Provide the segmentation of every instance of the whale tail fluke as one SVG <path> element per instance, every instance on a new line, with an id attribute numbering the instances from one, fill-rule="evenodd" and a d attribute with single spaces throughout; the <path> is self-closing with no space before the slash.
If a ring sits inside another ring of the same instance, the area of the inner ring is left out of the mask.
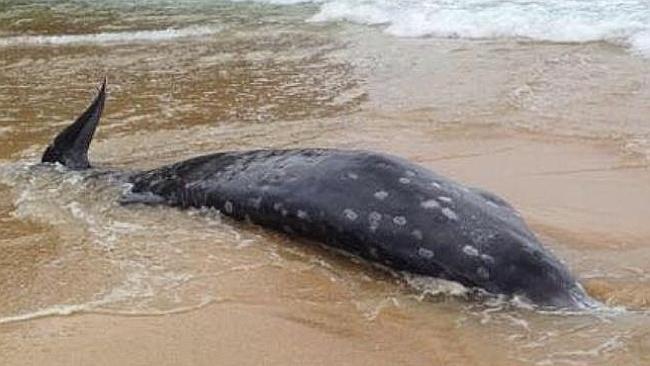
<path id="1" fill-rule="evenodd" d="M 54 140 L 47 148 L 42 157 L 42 162 L 47 163 L 59 163 L 73 170 L 81 170 L 90 168 L 90 164 L 88 160 L 88 150 L 101 116 L 106 98 L 106 77 L 104 77 L 97 95 L 92 102 L 83 113 L 75 121 L 56 136 Z"/>

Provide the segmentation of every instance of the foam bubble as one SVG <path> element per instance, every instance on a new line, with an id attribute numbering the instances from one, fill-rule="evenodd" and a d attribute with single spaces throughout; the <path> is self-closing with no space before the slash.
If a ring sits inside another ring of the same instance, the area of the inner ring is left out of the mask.
<path id="1" fill-rule="evenodd" d="M 465 297 L 471 292 L 468 288 L 457 282 L 431 277 L 404 273 L 405 279 L 408 285 L 415 290 L 420 293 L 420 299 L 423 299 L 429 296 L 440 296 L 438 295 L 448 296 Z"/>

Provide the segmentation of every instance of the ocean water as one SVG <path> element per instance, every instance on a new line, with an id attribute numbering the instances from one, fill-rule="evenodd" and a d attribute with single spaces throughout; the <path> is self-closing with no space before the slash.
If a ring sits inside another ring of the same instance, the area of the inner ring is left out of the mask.
<path id="1" fill-rule="evenodd" d="M 400 37 L 433 37 L 483 39 L 496 38 L 515 38 L 562 43 L 569 42 L 608 42 L 630 48 L 631 52 L 650 57 L 650 3 L 643 0 L 448 0 L 317 0 L 313 1 L 285 0 L 258 0 L 264 3 L 289 5 L 313 2 L 318 5 L 318 11 L 307 20 L 312 22 L 347 21 L 360 24 L 380 26 L 386 33 Z"/>
<path id="2" fill-rule="evenodd" d="M 314 13 L 307 17 L 307 22 L 329 22 L 346 21 L 363 25 L 378 26 L 387 33 L 399 37 L 431 37 L 481 39 L 512 38 L 526 40 L 565 43 L 606 42 L 628 48 L 631 52 L 650 58 L 650 2 L 643 0 L 414 0 L 251 0 L 263 4 L 294 6 L 313 5 Z M 120 0 L 90 3 L 70 1 L 64 2 L 53 0 L 40 2 L 42 5 L 66 3 L 79 7 L 97 7 L 104 10 L 117 9 L 130 9 L 138 10 L 162 8 L 174 12 L 184 9 L 198 11 L 220 4 L 224 0 L 188 0 L 176 2 L 153 0 L 135 2 Z M 159 30 L 152 33 L 140 33 L 122 36 L 135 40 L 149 37 L 153 40 L 159 40 L 188 33 L 188 31 Z M 49 39 L 45 38 L 25 39 L 2 40 L 4 45 L 20 42 L 79 42 L 78 38 Z M 122 37 L 118 34 L 96 34 L 96 42 L 110 42 Z M 2 19 L 11 14 L 12 5 L 5 5 Z M 194 29 L 198 35 L 213 31 L 209 29 Z M 250 1 L 230 0 L 234 3 L 246 3 Z"/>
<path id="3" fill-rule="evenodd" d="M 176 359 L 187 360 L 204 353 L 213 357 L 203 364 L 241 364 L 241 353 L 228 360 L 216 344 L 257 342 L 265 357 L 290 354 L 278 341 L 337 357 L 330 340 L 353 346 L 345 356 L 361 355 L 347 364 L 376 364 L 523 365 L 646 365 L 650 363 L 649 304 L 650 295 L 648 181 L 650 154 L 650 3 L 646 1 L 592 1 L 274 0 L 244 1 L 208 0 L 114 0 L 104 1 L 23 0 L 0 2 L 0 354 L 20 366 L 41 357 L 49 364 L 68 364 L 55 356 L 111 352 L 111 359 L 92 358 L 87 364 L 116 365 L 174 350 Z M 102 169 L 139 170 L 215 151 L 265 148 L 324 147 L 371 149 L 395 153 L 464 182 L 472 182 L 506 196 L 606 306 L 587 314 L 543 313 L 500 298 L 487 303 L 471 299 L 472 292 L 455 284 L 423 277 L 395 277 L 296 240 L 224 219 L 215 211 L 122 206 L 117 203 L 122 186 L 62 169 L 45 170 L 36 163 L 49 139 L 84 108 L 104 74 L 109 78 L 109 98 L 90 158 Z M 239 307 L 263 316 L 253 327 L 221 328 L 230 319 L 242 321 Z M 281 336 L 278 318 L 297 326 L 290 336 Z M 160 346 L 143 346 L 165 333 L 177 337 Z M 189 312 L 200 324 L 177 320 Z M 254 328 L 256 337 L 243 337 L 242 328 Z M 214 331 L 199 331 L 201 325 L 215 325 Z M 124 343 L 124 334 L 143 334 Z M 119 331 L 108 336 L 96 328 Z M 173 348 L 189 338 L 190 346 Z M 310 338 L 312 330 L 325 338 Z"/>
<path id="4" fill-rule="evenodd" d="M 402 37 L 421 37 L 425 36 L 457 38 L 519 38 L 539 41 L 558 42 L 609 42 L 628 47 L 634 52 L 649 55 L 648 43 L 650 39 L 650 3 L 642 0 L 613 1 L 609 0 L 545 0 L 541 1 L 519 0 L 502 1 L 488 0 L 463 0 L 459 1 L 443 0 L 374 0 L 366 1 L 326 1 L 310 21 L 332 21 L 343 20 L 372 25 L 382 25 L 387 33 Z"/>
<path id="5" fill-rule="evenodd" d="M 159 30 L 126 31 L 122 32 L 108 32 L 87 34 L 65 35 L 54 35 L 24 36 L 4 37 L 0 39 L 0 46 L 8 46 L 49 45 L 67 45 L 84 44 L 107 45 L 119 43 L 157 42 L 183 38 L 201 37 L 202 36 L 213 35 L 219 32 L 218 27 L 196 26 L 177 29 L 171 28 Z"/>

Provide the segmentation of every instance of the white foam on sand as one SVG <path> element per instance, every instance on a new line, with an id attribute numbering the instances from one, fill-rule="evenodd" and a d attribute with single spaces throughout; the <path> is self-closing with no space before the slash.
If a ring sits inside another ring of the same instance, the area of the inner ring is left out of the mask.
<path id="1" fill-rule="evenodd" d="M 417 37 L 432 36 L 436 37 L 481 39 L 486 38 L 521 38 L 551 42 L 588 42 L 603 41 L 631 47 L 633 51 L 650 57 L 650 2 L 643 0 L 532 0 L 384 0 L 331 0 L 322 2 L 320 10 L 308 20 L 314 22 L 343 21 L 369 25 L 383 25 L 386 33 L 401 37 Z"/>
<path id="2" fill-rule="evenodd" d="M 650 57 L 650 30 L 644 32 L 640 32 L 631 37 L 630 37 L 629 41 L 630 45 L 634 51 L 641 55 L 645 57 Z"/>

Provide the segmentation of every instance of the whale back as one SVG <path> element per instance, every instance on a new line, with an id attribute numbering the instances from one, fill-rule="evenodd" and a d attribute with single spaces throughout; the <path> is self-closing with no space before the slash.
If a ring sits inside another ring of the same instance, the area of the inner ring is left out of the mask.
<path id="1" fill-rule="evenodd" d="M 590 305 L 590 300 L 565 266 L 543 247 L 513 207 L 492 193 L 467 187 L 437 174 L 423 167 L 395 156 L 365 151 L 326 149 L 297 149 L 225 152 L 202 156 L 149 171 L 126 175 L 132 186 L 122 203 L 152 203 L 183 207 L 212 207 L 231 217 L 306 238 L 397 270 L 447 279 L 498 294 L 521 295 L 538 304 L 576 308 Z M 42 157 L 44 163 L 59 163 L 71 169 L 89 169 L 88 150 L 102 113 L 106 96 L 105 78 L 97 95 L 85 112 L 55 138 Z"/>
<path id="2" fill-rule="evenodd" d="M 524 296 L 539 304 L 574 306 L 574 294 L 582 291 L 567 269 L 540 243 L 516 211 L 501 198 L 488 192 L 466 187 L 420 166 L 394 156 L 364 151 L 317 149 L 265 150 L 241 152 L 225 152 L 196 158 L 132 176 L 133 195 L 155 195 L 168 204 L 181 207 L 212 207 L 231 217 L 310 239 L 398 270 L 453 280 L 470 287 L 482 288 L 495 293 Z"/>

